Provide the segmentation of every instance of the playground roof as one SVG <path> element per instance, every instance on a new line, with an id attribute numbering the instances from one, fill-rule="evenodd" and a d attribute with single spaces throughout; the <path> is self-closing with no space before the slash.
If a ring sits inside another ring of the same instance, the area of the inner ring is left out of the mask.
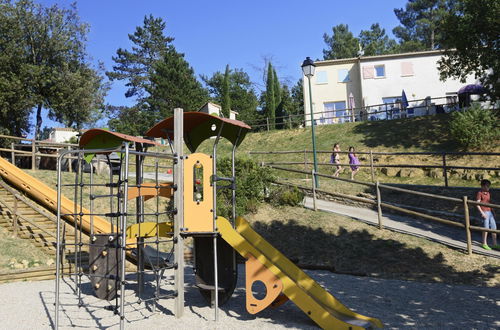
<path id="1" fill-rule="evenodd" d="M 200 112 L 184 112 L 184 140 L 191 152 L 195 152 L 198 147 L 202 142 L 211 137 L 217 135 L 222 124 L 221 136 L 229 140 L 232 144 L 237 146 L 240 144 L 251 127 L 241 121 L 223 118 Z M 167 138 L 174 139 L 174 117 L 169 117 L 158 123 L 146 132 L 146 136 Z"/>
<path id="2" fill-rule="evenodd" d="M 110 131 L 102 129 L 90 129 L 85 132 L 81 137 L 79 143 L 79 147 L 87 149 L 92 149 L 111 148 L 118 147 L 122 142 L 126 141 L 130 142 L 141 143 L 151 145 L 159 145 L 153 141 L 146 139 L 115 132 Z"/>

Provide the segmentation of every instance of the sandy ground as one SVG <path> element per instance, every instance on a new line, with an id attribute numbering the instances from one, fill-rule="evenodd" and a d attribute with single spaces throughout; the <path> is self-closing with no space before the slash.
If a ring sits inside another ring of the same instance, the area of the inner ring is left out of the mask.
<path id="1" fill-rule="evenodd" d="M 498 329 L 500 325 L 500 289 L 494 288 L 463 286 L 454 286 L 436 283 L 424 283 L 379 279 L 335 274 L 324 271 L 309 271 L 307 272 L 348 307 L 359 313 L 380 318 L 387 328 L 444 329 Z M 267 329 L 280 328 L 303 329 L 316 329 L 315 324 L 290 301 L 276 309 L 268 309 L 256 315 L 250 315 L 245 310 L 244 281 L 244 268 L 241 264 L 238 287 L 230 301 L 219 310 L 219 322 L 214 322 L 214 311 L 206 305 L 197 288 L 193 286 L 193 275 L 190 268 L 186 268 L 186 305 L 184 318 L 177 319 L 172 315 L 173 299 L 162 299 L 154 312 L 151 304 L 131 304 L 126 307 L 126 329 L 165 329 L 169 328 L 182 329 L 247 329 L 254 328 Z M 40 282 L 19 282 L 0 285 L 0 329 L 51 329 L 54 321 L 54 295 L 55 281 L 42 281 Z M 82 284 L 83 300 L 86 305 L 78 309 L 76 299 L 70 287 L 71 281 L 61 281 L 61 299 L 60 326 L 65 329 L 84 328 L 118 328 L 119 318 L 104 307 L 110 303 L 98 300 L 90 294 L 90 284 L 86 282 Z M 131 283 L 127 291 L 127 301 L 131 302 L 136 301 Z M 167 293 L 170 287 L 168 276 L 161 293 Z"/>

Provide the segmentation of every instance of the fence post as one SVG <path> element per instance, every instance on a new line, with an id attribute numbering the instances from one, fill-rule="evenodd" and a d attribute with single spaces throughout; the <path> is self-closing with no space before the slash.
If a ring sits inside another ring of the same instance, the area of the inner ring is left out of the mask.
<path id="1" fill-rule="evenodd" d="M 383 229 L 382 218 L 381 199 L 381 195 L 379 186 L 379 182 L 377 179 L 376 184 L 376 191 L 377 203 L 377 207 L 378 223 L 379 229 Z"/>
<path id="2" fill-rule="evenodd" d="M 68 162 L 68 172 L 72 173 L 72 160 L 71 153 L 69 153 L 67 158 Z M 71 146 L 68 146 L 68 150 L 71 151 Z"/>
<path id="3" fill-rule="evenodd" d="M 355 122 L 354 108 L 351 108 L 351 118 L 352 122 Z"/>
<path id="4" fill-rule="evenodd" d="M 13 141 L 11 144 L 11 161 L 14 166 L 15 164 L 15 146 Z"/>
<path id="5" fill-rule="evenodd" d="M 31 140 L 32 146 L 32 170 L 36 170 L 36 148 L 35 139 L 33 139 Z"/>
<path id="6" fill-rule="evenodd" d="M 308 169 L 307 168 L 307 153 L 305 148 L 304 151 L 304 170 L 306 173 Z M 308 174 L 305 175 L 306 179 L 308 179 Z"/>
<path id="7" fill-rule="evenodd" d="M 268 133 L 270 129 L 269 126 L 269 119 L 270 118 L 266 117 L 266 123 Z"/>
<path id="8" fill-rule="evenodd" d="M 373 158 L 372 150 L 370 150 L 370 165 L 371 177 L 371 181 L 373 182 L 375 181 L 374 176 Z"/>
<path id="9" fill-rule="evenodd" d="M 465 221 L 465 226 L 467 242 L 467 251 L 468 255 L 472 255 L 472 243 L 471 239 L 470 222 L 469 212 L 468 203 L 468 198 L 467 196 L 463 196 L 464 211 Z"/>
<path id="10" fill-rule="evenodd" d="M 13 196 L 14 198 L 14 205 L 13 210 L 14 208 L 13 221 L 13 235 L 16 236 L 18 235 L 18 217 L 17 212 L 18 214 L 18 207 L 17 198 L 14 194 Z"/>
<path id="11" fill-rule="evenodd" d="M 443 174 L 445 182 L 445 187 L 448 187 L 448 179 L 447 174 L 446 157 L 446 153 L 444 153 L 442 154 L 443 168 Z"/>
<path id="12" fill-rule="evenodd" d="M 317 211 L 316 196 L 316 186 L 315 173 L 313 168 L 312 170 L 312 178 L 313 196 L 313 205 L 314 211 Z"/>

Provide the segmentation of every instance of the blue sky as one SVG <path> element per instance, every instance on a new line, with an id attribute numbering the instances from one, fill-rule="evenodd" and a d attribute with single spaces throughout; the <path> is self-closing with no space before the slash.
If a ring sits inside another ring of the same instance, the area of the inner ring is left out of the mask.
<path id="1" fill-rule="evenodd" d="M 392 9 L 406 6 L 406 0 L 313 1 L 309 2 L 290 0 L 264 1 L 260 0 L 246 1 L 222 1 L 116 0 L 81 0 L 76 3 L 82 21 L 91 25 L 88 37 L 87 51 L 94 61 L 103 61 L 107 70 L 111 70 L 113 63 L 112 58 L 118 48 L 131 49 L 128 34 L 134 33 L 136 26 L 141 26 L 145 15 L 152 14 L 165 20 L 167 27 L 165 33 L 175 39 L 173 43 L 178 51 L 185 53 L 185 57 L 197 74 L 211 75 L 217 71 L 223 71 L 227 63 L 233 68 L 240 68 L 248 72 L 258 92 L 263 88 L 262 71 L 266 57 L 271 59 L 281 81 L 293 85 L 301 76 L 300 65 L 307 55 L 314 59 L 321 59 L 324 46 L 323 36 L 324 32 L 331 34 L 332 27 L 338 24 L 348 24 L 351 31 L 357 36 L 362 29 L 369 29 L 370 25 L 377 22 L 392 36 L 391 29 L 399 24 Z M 106 99 L 107 103 L 115 105 L 130 105 L 134 102 L 124 97 L 125 88 L 122 83 L 114 81 Z M 51 5 L 55 3 L 61 6 L 66 6 L 72 1 L 39 0 L 43 5 Z M 63 126 L 45 119 L 43 126 Z"/>

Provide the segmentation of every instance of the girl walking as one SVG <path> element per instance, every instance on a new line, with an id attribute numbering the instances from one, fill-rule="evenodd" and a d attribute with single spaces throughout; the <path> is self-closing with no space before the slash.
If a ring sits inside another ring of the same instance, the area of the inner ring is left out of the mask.
<path id="1" fill-rule="evenodd" d="M 342 169 L 342 168 L 340 165 L 340 147 L 338 143 L 335 143 L 333 147 L 333 151 L 331 155 L 330 163 L 335 164 L 337 164 L 335 173 L 333 175 L 334 177 L 338 177 Z"/>
<path id="2" fill-rule="evenodd" d="M 359 166 L 358 166 L 360 163 L 355 153 L 355 150 L 353 146 L 350 146 L 349 149 L 349 155 L 348 153 L 349 158 L 349 162 L 351 170 L 351 180 L 355 180 L 354 179 L 355 174 L 359 171 Z"/>

